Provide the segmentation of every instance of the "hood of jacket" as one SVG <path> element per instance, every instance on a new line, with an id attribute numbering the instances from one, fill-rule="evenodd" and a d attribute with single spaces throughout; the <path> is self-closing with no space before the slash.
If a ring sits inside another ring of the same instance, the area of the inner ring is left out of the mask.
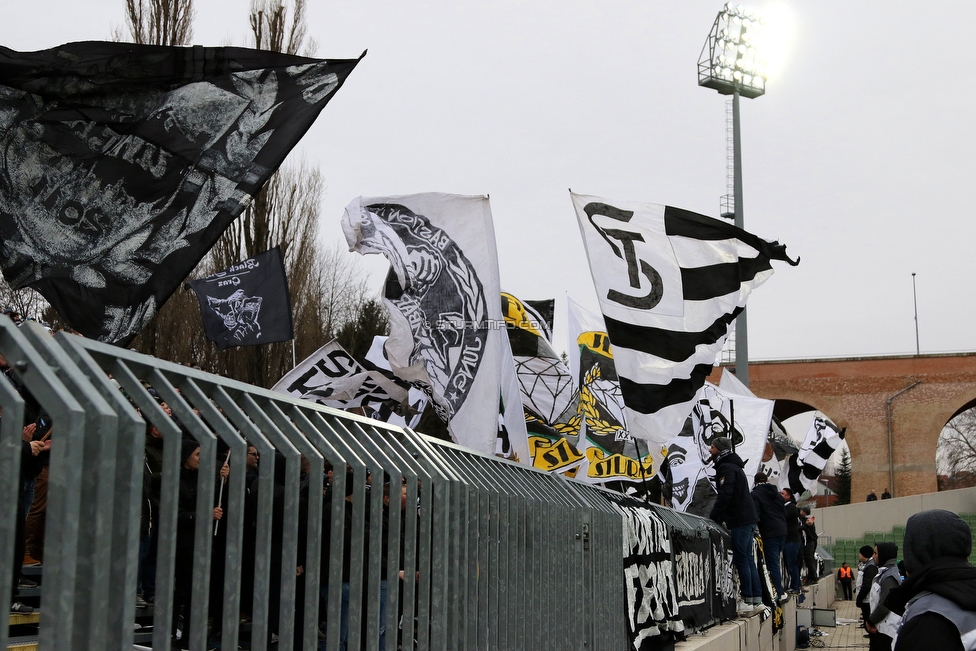
<path id="1" fill-rule="evenodd" d="M 913 573 L 895 590 L 888 597 L 885 604 L 889 609 L 899 614 L 903 614 L 908 601 L 922 591 L 928 591 L 951 600 L 965 610 L 976 611 L 976 569 L 967 562 L 956 558 L 943 558 L 932 562 L 918 571 Z"/>

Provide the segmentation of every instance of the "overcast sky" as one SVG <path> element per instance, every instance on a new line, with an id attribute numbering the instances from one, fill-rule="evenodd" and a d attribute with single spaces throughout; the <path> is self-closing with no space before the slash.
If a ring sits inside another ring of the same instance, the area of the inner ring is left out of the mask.
<path id="1" fill-rule="evenodd" d="M 365 48 L 370 51 L 297 148 L 297 153 L 320 167 L 327 187 L 322 204 L 322 235 L 330 242 L 341 241 L 339 218 L 352 198 L 433 191 L 490 195 L 504 289 L 524 299 L 557 298 L 557 320 L 564 320 L 566 294 L 596 311 L 597 303 L 568 191 L 672 205 L 717 217 L 726 185 L 726 97 L 697 85 L 697 59 L 722 2 L 700 0 L 524 1 L 310 1 L 309 29 L 321 58 L 356 58 Z M 959 0 L 924 5 L 896 0 L 793 1 L 746 4 L 767 11 L 786 45 L 761 98 L 742 101 L 744 208 L 746 230 L 787 244 L 801 266 L 777 265 L 775 275 L 749 299 L 750 352 L 754 360 L 915 353 L 912 275 L 916 271 L 921 352 L 976 351 L 976 299 L 973 288 L 976 236 L 976 72 L 969 45 L 976 3 Z M 106 39 L 123 20 L 123 0 L 8 2 L 0 26 L 0 45 L 23 51 L 45 49 L 69 41 Z M 198 0 L 193 42 L 205 45 L 246 44 L 248 0 Z M 386 265 L 369 263 L 377 289 Z M 564 325 L 557 323 L 556 349 L 563 350 Z"/>

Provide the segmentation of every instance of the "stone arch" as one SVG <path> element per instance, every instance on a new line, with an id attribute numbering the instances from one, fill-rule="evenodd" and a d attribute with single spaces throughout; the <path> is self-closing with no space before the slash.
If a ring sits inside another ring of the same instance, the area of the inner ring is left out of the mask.
<path id="1" fill-rule="evenodd" d="M 974 485 L 971 481 L 974 478 L 963 475 L 956 478 L 944 477 L 938 470 L 938 459 L 940 451 L 943 446 L 943 439 L 942 434 L 945 430 L 947 425 L 958 416 L 969 410 L 976 408 L 976 397 L 964 403 L 960 406 L 949 416 L 940 433 L 937 443 L 935 452 L 938 477 L 938 486 L 939 490 L 948 490 L 959 488 L 968 487 Z"/>
<path id="2" fill-rule="evenodd" d="M 856 470 L 852 479 L 852 495 L 859 495 L 888 486 L 896 497 L 937 491 L 936 450 L 939 435 L 945 423 L 976 394 L 976 353 L 942 354 L 760 362 L 750 364 L 750 388 L 758 397 L 791 400 L 814 406 L 848 431 L 846 439 Z M 887 402 L 893 395 L 891 437 L 893 454 L 889 455 Z"/>

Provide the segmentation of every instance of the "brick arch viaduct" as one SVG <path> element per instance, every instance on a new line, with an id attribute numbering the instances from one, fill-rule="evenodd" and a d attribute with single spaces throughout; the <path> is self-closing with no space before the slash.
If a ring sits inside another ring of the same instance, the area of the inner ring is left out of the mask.
<path id="1" fill-rule="evenodd" d="M 803 403 L 819 410 L 840 426 L 847 428 L 846 438 L 852 455 L 852 501 L 860 501 L 872 488 L 879 493 L 887 486 L 892 469 L 894 480 L 891 492 L 898 497 L 937 491 L 936 450 L 941 429 L 956 413 L 976 399 L 976 353 L 964 353 L 791 361 L 749 362 L 750 388 L 758 397 Z M 889 458 L 889 400 L 892 454 Z"/>

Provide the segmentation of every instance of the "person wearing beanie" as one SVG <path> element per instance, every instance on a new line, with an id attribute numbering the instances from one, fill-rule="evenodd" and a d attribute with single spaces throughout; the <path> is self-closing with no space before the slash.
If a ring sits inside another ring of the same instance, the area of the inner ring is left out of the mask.
<path id="1" fill-rule="evenodd" d="M 870 614 L 869 595 L 873 581 L 877 574 L 878 569 L 873 557 L 874 551 L 872 547 L 868 545 L 864 545 L 859 550 L 859 560 L 858 573 L 855 584 L 855 605 L 861 610 L 862 618 L 866 623 Z"/>
<path id="2" fill-rule="evenodd" d="M 763 556 L 772 581 L 777 593 L 776 600 L 784 599 L 786 593 L 783 587 L 781 572 L 782 563 L 781 558 L 781 553 L 786 540 L 787 528 L 784 499 L 775 486 L 767 483 L 767 474 L 760 472 L 755 475 L 755 484 L 751 494 L 759 516 L 758 528 L 763 542 Z"/>
<path id="3" fill-rule="evenodd" d="M 917 513 L 907 520 L 904 544 L 904 562 L 908 577 L 901 586 L 889 595 L 886 606 L 903 617 L 894 647 L 896 651 L 928 648 L 950 651 L 976 648 L 976 569 L 967 562 L 972 549 L 972 537 L 969 525 L 953 512 L 937 509 Z"/>
<path id="4" fill-rule="evenodd" d="M 759 517 L 751 497 L 742 459 L 732 449 L 732 441 L 726 437 L 716 437 L 711 442 L 710 453 L 716 467 L 715 479 L 717 496 L 709 518 L 728 527 L 731 536 L 733 555 L 733 563 L 739 575 L 743 606 L 738 610 L 743 614 L 749 614 L 762 607 L 762 592 L 760 580 L 754 557 L 754 547 L 756 528 Z"/>
<path id="5" fill-rule="evenodd" d="M 901 617 L 886 606 L 886 600 L 890 592 L 902 583 L 901 575 L 897 568 L 898 547 L 892 542 L 877 542 L 874 552 L 874 560 L 878 567 L 878 573 L 872 584 L 869 597 L 870 613 L 865 625 L 869 635 L 869 647 L 871 651 L 891 651 L 893 641 L 901 621 Z"/>

